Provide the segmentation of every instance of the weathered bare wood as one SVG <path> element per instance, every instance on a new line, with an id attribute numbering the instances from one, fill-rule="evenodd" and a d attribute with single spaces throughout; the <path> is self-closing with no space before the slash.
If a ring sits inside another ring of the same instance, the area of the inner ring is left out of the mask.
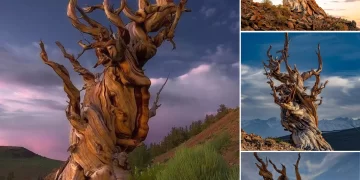
<path id="1" fill-rule="evenodd" d="M 258 156 L 257 152 L 254 152 L 254 155 L 257 160 L 260 164 L 260 165 L 256 163 L 255 163 L 259 170 L 259 175 L 263 177 L 264 180 L 273 180 L 273 176 L 271 172 L 267 169 L 268 165 L 268 161 L 266 157 L 266 163 Z"/>
<path id="2" fill-rule="evenodd" d="M 69 73 L 65 67 L 55 62 L 49 60 L 43 43 L 40 42 L 41 51 L 40 55 L 44 63 L 50 66 L 64 82 L 64 89 L 69 99 L 69 104 L 66 110 L 66 115 L 71 125 L 69 150 L 70 155 L 65 165 L 59 169 L 56 175 L 56 180 L 82 179 L 105 180 L 115 179 L 120 180 L 128 180 L 130 176 L 127 154 L 143 143 L 147 136 L 149 129 L 148 122 L 150 118 L 156 115 L 156 110 L 162 105 L 158 103 L 160 94 L 168 80 L 167 79 L 159 91 L 151 109 L 149 109 L 150 94 L 149 89 L 151 82 L 142 69 L 145 63 L 156 54 L 156 48 L 160 46 L 160 40 L 154 42 L 148 35 L 149 31 L 142 25 L 136 24 L 125 26 L 119 15 L 125 8 L 127 3 L 123 0 L 119 8 L 115 10 L 109 4 L 108 0 L 104 0 L 102 5 L 90 6 L 82 9 L 78 7 L 76 0 L 69 0 L 67 14 L 73 26 L 81 32 L 89 34 L 93 37 L 93 42 L 84 43 L 79 40 L 78 44 L 84 49 L 76 58 L 67 52 L 61 42 L 56 42 L 65 58 L 69 60 L 75 71 L 81 75 L 84 81 L 85 94 L 81 103 L 80 98 L 80 92 L 71 81 Z M 149 5 L 147 1 L 141 0 L 140 4 L 142 8 L 137 11 L 147 13 L 146 17 L 154 18 L 144 19 L 143 23 L 149 23 L 153 26 L 165 28 L 174 23 L 174 18 L 167 24 L 159 19 L 153 17 L 156 13 L 173 16 L 177 13 L 166 9 L 177 7 L 172 3 L 159 6 Z M 95 75 L 87 69 L 81 66 L 78 60 L 85 51 L 93 49 L 98 60 L 94 67 L 101 65 L 105 67 L 103 73 Z M 90 13 L 96 9 L 102 9 L 110 22 L 118 27 L 118 34 L 114 36 L 112 31 L 89 17 L 86 13 Z M 82 23 L 76 15 L 76 10 L 80 12 L 82 18 L 88 25 Z M 142 13 L 135 13 L 136 17 Z M 166 34 L 162 38 L 167 39 Z"/>
<path id="3" fill-rule="evenodd" d="M 315 0 L 283 0 L 283 5 L 290 8 L 291 11 L 302 13 L 305 15 L 315 16 L 317 18 L 322 18 L 327 17 L 327 15 L 325 11 L 317 4 Z"/>
<path id="4" fill-rule="evenodd" d="M 287 178 L 286 170 L 286 166 L 282 164 L 281 163 L 282 168 L 281 170 L 277 168 L 275 164 L 269 159 L 269 161 L 273 166 L 273 167 L 276 171 L 277 172 L 280 174 L 281 174 L 278 178 L 278 180 L 289 180 L 288 176 Z"/>
<path id="5" fill-rule="evenodd" d="M 169 76 L 168 74 L 168 76 L 164 83 L 157 93 L 156 96 L 156 98 L 154 102 L 153 103 L 152 107 L 150 108 L 149 117 L 150 118 L 156 116 L 156 111 L 159 107 L 160 109 L 161 104 L 158 104 L 160 96 L 161 91 L 162 91 L 166 84 L 168 80 Z"/>
<path id="6" fill-rule="evenodd" d="M 268 160 L 266 157 L 266 163 L 258 156 L 257 152 L 254 152 L 254 156 L 261 165 L 255 163 L 259 170 L 259 175 L 263 177 L 264 180 L 273 180 L 273 176 L 271 172 L 268 169 Z M 282 164 L 281 163 L 282 168 L 281 170 L 277 168 L 277 167 L 269 158 L 269 161 L 272 165 L 276 172 L 278 172 L 280 175 L 277 180 L 289 180 L 288 175 L 287 177 L 286 166 Z M 298 157 L 296 164 L 294 164 L 296 176 L 296 180 L 301 180 L 301 176 L 299 172 L 299 164 L 301 156 L 299 152 Z"/>
<path id="7" fill-rule="evenodd" d="M 322 58 L 320 52 L 320 46 L 319 44 L 316 52 L 318 59 L 318 69 L 300 73 L 296 66 L 291 68 L 288 60 L 289 38 L 287 33 L 285 33 L 285 37 L 284 48 L 277 52 L 281 53 L 280 59 L 273 59 L 273 57 L 270 53 L 271 45 L 267 52 L 267 56 L 269 57 L 268 64 L 264 63 L 265 74 L 269 80 L 268 83 L 273 91 L 274 102 L 280 106 L 281 110 L 281 123 L 285 129 L 291 132 L 292 141 L 296 147 L 307 150 L 332 150 L 331 146 L 324 139 L 321 134 L 321 132 L 318 128 L 318 121 L 317 108 L 322 102 L 322 98 L 318 99 L 317 97 L 326 86 L 328 80 L 323 84 L 320 83 L 320 74 L 322 70 Z M 308 89 L 304 86 L 304 82 L 315 75 L 315 82 L 309 94 L 305 91 Z M 280 70 L 280 64 L 284 61 L 287 72 L 283 73 Z M 273 82 L 272 78 L 278 80 L 281 84 L 276 87 Z"/>
<path id="8" fill-rule="evenodd" d="M 300 153 L 299 152 L 298 157 L 296 164 L 294 164 L 296 176 L 296 180 L 301 180 L 302 179 L 300 174 L 299 171 L 299 164 L 301 157 Z"/>

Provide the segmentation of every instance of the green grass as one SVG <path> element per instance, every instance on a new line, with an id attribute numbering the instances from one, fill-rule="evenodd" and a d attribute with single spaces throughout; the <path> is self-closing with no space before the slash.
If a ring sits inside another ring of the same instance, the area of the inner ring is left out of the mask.
<path id="1" fill-rule="evenodd" d="M 156 165 L 154 165 L 143 170 L 135 168 L 134 173 L 132 180 L 154 180 L 156 179 L 156 175 L 164 169 L 164 165 L 158 164 Z"/>
<path id="2" fill-rule="evenodd" d="M 151 179 L 158 180 L 181 180 L 186 179 L 193 180 L 219 180 L 217 179 L 235 180 L 239 179 L 239 170 L 238 166 L 234 167 L 229 167 L 225 160 L 223 158 L 220 153 L 222 149 L 226 147 L 230 141 L 230 137 L 228 133 L 224 133 L 213 140 L 204 144 L 191 148 L 182 147 L 176 152 L 175 156 L 166 163 L 162 164 L 154 165 L 140 172 L 139 170 L 135 170 L 134 179 L 139 180 Z"/>

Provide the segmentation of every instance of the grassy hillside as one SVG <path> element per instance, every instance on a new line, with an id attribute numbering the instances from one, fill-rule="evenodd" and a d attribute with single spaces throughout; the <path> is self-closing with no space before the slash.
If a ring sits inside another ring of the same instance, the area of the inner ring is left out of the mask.
<path id="1" fill-rule="evenodd" d="M 142 170 L 135 169 L 133 180 L 166 180 L 170 179 L 175 180 L 191 179 L 204 180 L 217 180 L 221 179 L 228 180 L 239 180 L 239 168 L 238 163 L 232 166 L 228 164 L 221 152 L 231 144 L 231 139 L 228 132 L 223 132 L 210 140 L 190 148 L 183 146 L 176 149 L 174 156 L 165 163 L 157 163 L 153 164 L 147 168 Z M 238 154 L 236 151 L 232 154 Z"/>
<path id="2" fill-rule="evenodd" d="M 239 109 L 236 109 L 227 113 L 224 117 L 215 122 L 198 134 L 186 141 L 182 145 L 172 149 L 165 153 L 158 156 L 153 159 L 155 163 L 161 162 L 160 163 L 164 162 L 174 156 L 176 150 L 180 147 L 193 147 L 197 145 L 202 144 L 225 132 L 227 132 L 230 136 L 230 140 L 231 140 L 229 144 L 226 148 L 221 151 L 223 156 L 229 164 L 238 164 L 239 142 Z"/>
<path id="3" fill-rule="evenodd" d="M 135 180 L 142 180 L 153 179 L 158 180 L 175 179 L 188 179 L 211 180 L 223 179 L 232 180 L 239 179 L 239 108 L 235 109 L 229 109 L 226 111 L 219 111 L 214 120 L 210 124 L 202 123 L 204 127 L 200 132 L 190 137 L 185 141 L 177 146 L 168 150 L 164 153 L 153 158 L 150 164 L 145 168 L 138 168 L 138 166 L 142 164 L 135 165 L 134 172 L 133 170 Z M 131 155 L 136 157 L 143 160 L 146 150 L 147 149 L 142 149 L 142 153 L 135 153 Z M 165 140 L 159 144 L 168 144 L 164 141 L 168 138 L 163 138 Z M 171 134 L 167 136 L 172 138 Z M 147 161 L 142 161 L 143 163 Z"/>
<path id="4" fill-rule="evenodd" d="M 22 147 L 0 146 L 0 180 L 7 180 L 9 176 L 14 176 L 13 180 L 36 180 L 40 177 L 44 177 L 49 173 L 55 168 L 59 167 L 62 162 L 60 161 L 50 159 L 36 154 Z"/>

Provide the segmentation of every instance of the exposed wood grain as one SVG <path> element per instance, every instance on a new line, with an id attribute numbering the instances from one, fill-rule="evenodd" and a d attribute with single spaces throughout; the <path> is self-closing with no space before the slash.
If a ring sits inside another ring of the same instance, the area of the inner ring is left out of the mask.
<path id="1" fill-rule="evenodd" d="M 280 106 L 281 110 L 281 121 L 282 125 L 286 130 L 291 132 L 292 140 L 296 147 L 306 150 L 315 150 L 319 151 L 328 150 L 332 150 L 331 146 L 326 141 L 322 136 L 321 132 L 318 128 L 318 119 L 317 108 L 322 102 L 322 96 L 320 99 L 317 97 L 326 86 L 328 82 L 327 80 L 324 84 L 320 83 L 320 74 L 322 70 L 322 58 L 320 52 L 320 45 L 318 45 L 316 53 L 318 58 L 318 69 L 300 73 L 296 66 L 293 69 L 289 64 L 288 58 L 289 42 L 289 38 L 287 33 L 285 33 L 285 37 L 284 48 L 277 53 L 281 53 L 281 58 L 275 58 L 270 54 L 271 46 L 268 48 L 267 54 L 269 59 L 268 64 L 264 63 L 265 74 L 269 80 L 268 83 L 272 90 L 272 95 L 276 104 Z M 310 90 L 310 93 L 306 92 L 308 88 L 303 83 L 311 77 L 315 77 L 315 81 L 313 86 Z M 284 63 L 287 71 L 283 73 L 280 70 L 281 63 Z M 276 79 L 281 85 L 276 86 L 272 79 Z"/>
<path id="2" fill-rule="evenodd" d="M 181 1 L 179 6 L 169 2 L 164 4 L 152 5 L 143 0 L 139 0 L 139 10 L 132 14 L 125 1 L 121 1 L 120 7 L 115 9 L 105 0 L 102 5 L 89 6 L 85 8 L 78 8 L 76 0 L 69 0 L 67 14 L 72 25 L 81 32 L 92 36 L 93 42 L 86 44 L 79 40 L 79 44 L 83 50 L 76 58 L 67 52 L 61 42 L 56 42 L 65 58 L 69 60 L 76 72 L 83 77 L 85 94 L 81 103 L 80 92 L 71 81 L 69 73 L 65 67 L 53 61 L 49 60 L 43 42 L 40 42 L 41 51 L 40 55 L 44 63 L 50 66 L 63 81 L 65 91 L 69 99 L 69 103 L 65 113 L 71 125 L 69 150 L 70 155 L 65 165 L 59 169 L 56 175 L 56 180 L 82 179 L 103 180 L 126 180 L 130 178 L 128 159 L 128 153 L 132 151 L 146 139 L 149 129 L 148 120 L 156 115 L 156 110 L 160 107 L 159 96 L 167 81 L 167 79 L 159 91 L 153 106 L 149 109 L 150 94 L 149 89 L 151 82 L 142 69 L 145 63 L 156 54 L 156 49 L 165 40 L 170 38 L 161 29 L 161 38 L 157 35 L 153 38 L 149 37 L 148 33 L 158 31 L 154 29 L 147 29 L 137 22 L 139 18 L 150 27 L 164 28 L 168 28 L 178 23 L 179 17 L 164 22 L 162 18 L 175 16 L 177 8 L 184 9 L 186 1 Z M 86 50 L 94 50 L 98 60 L 94 68 L 100 65 L 105 67 L 102 74 L 94 74 L 82 66 L 78 60 Z M 118 32 L 114 34 L 112 30 L 107 28 L 89 17 L 86 13 L 90 13 L 96 9 L 103 10 L 110 22 L 117 27 Z M 126 16 L 132 20 L 131 25 L 125 26 L 119 15 L 123 11 Z M 80 12 L 82 18 L 77 17 L 76 11 Z M 145 13 L 145 18 L 140 17 Z M 79 20 L 84 20 L 88 25 Z M 175 31 L 175 27 L 170 30 Z"/>

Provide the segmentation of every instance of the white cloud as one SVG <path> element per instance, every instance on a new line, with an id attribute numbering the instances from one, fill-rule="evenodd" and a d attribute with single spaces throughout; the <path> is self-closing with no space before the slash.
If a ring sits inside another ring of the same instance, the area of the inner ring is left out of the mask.
<path id="1" fill-rule="evenodd" d="M 231 66 L 235 68 L 239 68 L 239 62 L 236 62 L 231 65 Z"/>
<path id="2" fill-rule="evenodd" d="M 230 25 L 230 28 L 231 32 L 236 33 L 240 32 L 239 31 L 239 22 L 238 21 L 233 23 Z"/>
<path id="3" fill-rule="evenodd" d="M 175 78 L 169 80 L 165 90 L 174 94 L 182 95 L 190 97 L 194 99 L 200 100 L 217 102 L 221 103 L 222 98 L 224 102 L 228 101 L 233 98 L 239 88 L 237 83 L 229 78 L 224 73 L 217 69 L 216 64 L 201 64 L 186 73 Z M 153 86 L 160 85 L 165 81 L 165 78 L 156 78 L 158 79 L 151 78 Z M 227 97 L 227 94 L 232 94 L 232 96 Z"/>
<path id="4" fill-rule="evenodd" d="M 216 10 L 216 8 L 212 8 L 204 6 L 200 9 L 200 13 L 202 13 L 205 17 L 209 17 L 215 14 Z"/>
<path id="5" fill-rule="evenodd" d="M 333 76 L 331 77 L 325 77 L 325 80 L 328 80 L 329 82 L 327 86 L 330 87 L 338 88 L 342 89 L 342 92 L 348 95 L 348 90 L 354 88 L 355 86 L 355 84 L 359 82 L 359 78 L 344 78 L 337 76 Z M 357 80 L 358 82 L 356 82 Z"/>
<path id="6" fill-rule="evenodd" d="M 323 174 L 338 163 L 341 158 L 347 155 L 346 153 L 338 153 L 334 152 L 336 153 L 327 153 L 325 157 L 319 162 L 314 162 L 310 160 L 305 161 L 305 165 L 306 167 L 309 172 L 308 174 L 302 175 L 302 178 L 309 180 L 314 180 L 319 176 Z"/>

